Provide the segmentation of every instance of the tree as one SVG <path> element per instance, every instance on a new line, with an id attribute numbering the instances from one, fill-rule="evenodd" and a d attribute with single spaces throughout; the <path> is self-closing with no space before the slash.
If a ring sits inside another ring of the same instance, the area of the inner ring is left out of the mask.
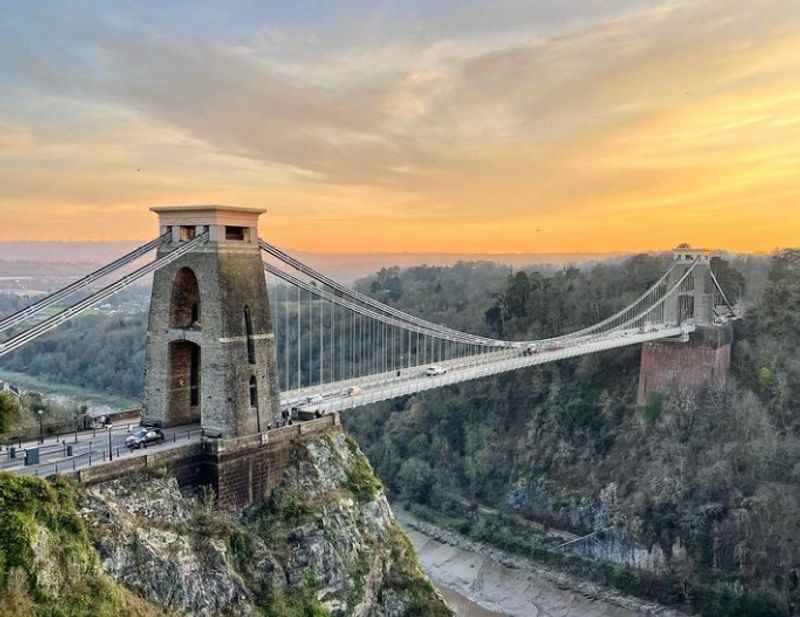
<path id="1" fill-rule="evenodd" d="M 0 434 L 9 432 L 12 429 L 18 418 L 19 410 L 19 406 L 16 399 L 9 392 L 0 392 Z"/>
<path id="2" fill-rule="evenodd" d="M 744 275 L 734 268 L 728 261 L 715 257 L 711 261 L 712 269 L 722 289 L 731 303 L 736 303 L 740 298 L 744 296 L 746 285 L 746 281 Z"/>
<path id="3" fill-rule="evenodd" d="M 527 307 L 530 297 L 531 288 L 529 278 L 526 272 L 520 271 L 510 278 L 508 290 L 506 296 L 506 301 L 509 313 L 513 316 L 518 317 L 524 317 L 527 313 Z"/>
<path id="4" fill-rule="evenodd" d="M 642 410 L 642 416 L 647 425 L 652 425 L 656 423 L 661 416 L 663 412 L 664 398 L 662 394 L 657 392 L 654 392 L 650 394 L 646 403 Z"/>
<path id="5" fill-rule="evenodd" d="M 429 464 L 426 462 L 416 458 L 411 458 L 404 462 L 400 469 L 398 476 L 399 487 L 403 495 L 414 501 L 424 503 L 429 499 L 434 479 L 434 474 Z"/>

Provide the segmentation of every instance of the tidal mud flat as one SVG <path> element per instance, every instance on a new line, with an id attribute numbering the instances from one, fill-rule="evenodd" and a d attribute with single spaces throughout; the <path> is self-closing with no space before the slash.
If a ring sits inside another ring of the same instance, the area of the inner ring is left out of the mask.
<path id="1" fill-rule="evenodd" d="M 423 569 L 462 617 L 689 617 L 685 613 L 613 591 L 522 558 L 506 554 L 496 549 L 477 543 L 449 530 L 443 530 L 420 520 L 399 508 L 395 508 L 396 516 L 414 545 Z"/>
<path id="2" fill-rule="evenodd" d="M 438 583 L 437 588 L 444 597 L 448 603 L 455 611 L 458 617 L 508 617 L 508 614 L 488 610 L 464 596 Z"/>

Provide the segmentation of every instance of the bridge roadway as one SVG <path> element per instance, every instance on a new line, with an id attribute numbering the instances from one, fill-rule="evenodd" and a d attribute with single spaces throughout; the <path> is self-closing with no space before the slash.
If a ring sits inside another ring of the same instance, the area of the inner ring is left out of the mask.
<path id="1" fill-rule="evenodd" d="M 691 324 L 680 327 L 653 327 L 645 333 L 638 329 L 618 331 L 602 337 L 587 337 L 554 343 L 531 355 L 523 355 L 523 347 L 514 347 L 495 352 L 453 359 L 310 387 L 288 391 L 280 395 L 281 409 L 294 407 L 308 411 L 318 410 L 322 413 L 348 410 L 373 403 L 528 367 L 602 351 L 641 344 L 649 341 L 687 336 L 695 329 Z M 82 469 L 108 460 L 109 446 L 109 432 L 105 428 L 63 435 L 59 438 L 48 437 L 43 445 L 35 441 L 22 442 L 21 449 L 40 447 L 40 465 L 24 466 L 24 454 L 18 451 L 18 458 L 11 460 L 7 447 L 0 455 L 0 470 L 23 475 L 45 475 Z M 132 451 L 127 450 L 124 443 L 131 425 L 118 425 L 110 431 L 112 452 L 115 459 L 142 456 L 152 452 L 200 441 L 202 433 L 199 423 L 165 429 L 164 443 Z M 445 375 L 426 376 L 426 368 L 433 365 L 447 368 Z M 66 447 L 73 445 L 73 457 L 67 457 Z M 351 395 L 353 386 L 359 387 L 357 391 Z"/>
<path id="2" fill-rule="evenodd" d="M 113 459 L 142 455 L 200 440 L 201 428 L 199 423 L 184 425 L 163 430 L 166 438 L 162 444 L 150 444 L 145 448 L 130 451 L 124 444 L 131 428 L 135 427 L 136 423 L 115 425 L 111 430 L 103 429 L 89 430 L 69 433 L 58 436 L 49 436 L 40 444 L 38 440 L 24 441 L 13 446 L 17 449 L 16 458 L 12 459 L 8 447 L 3 447 L 0 451 L 0 472 L 4 471 L 21 475 L 47 475 L 62 471 L 67 472 L 95 465 L 109 459 L 109 434 Z M 24 466 L 25 450 L 38 447 L 40 452 L 40 465 Z M 72 446 L 73 456 L 67 456 L 67 446 Z"/>
<path id="3" fill-rule="evenodd" d="M 318 410 L 322 412 L 343 411 L 373 403 L 497 374 L 565 359 L 667 338 L 685 337 L 695 330 L 693 323 L 682 326 L 653 326 L 644 333 L 641 329 L 619 330 L 598 338 L 592 336 L 554 343 L 531 355 L 522 355 L 523 347 L 515 347 L 488 353 L 431 363 L 421 366 L 402 368 L 387 372 L 288 391 L 281 394 L 281 408 L 295 407 L 308 411 Z M 444 375 L 426 376 L 426 368 L 435 365 L 448 369 Z M 360 391 L 350 394 L 355 385 Z"/>

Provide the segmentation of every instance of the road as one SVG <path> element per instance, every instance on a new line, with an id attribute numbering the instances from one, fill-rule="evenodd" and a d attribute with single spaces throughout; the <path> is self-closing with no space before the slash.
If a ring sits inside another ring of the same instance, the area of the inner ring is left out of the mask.
<path id="1" fill-rule="evenodd" d="M 166 437 L 163 444 L 151 445 L 139 450 L 129 451 L 124 442 L 134 424 L 116 425 L 109 430 L 102 429 L 74 432 L 59 436 L 45 438 L 43 445 L 36 441 L 29 441 L 13 446 L 17 449 L 16 458 L 11 458 L 10 448 L 4 446 L 0 452 L 0 470 L 23 475 L 47 475 L 61 471 L 71 471 L 90 466 L 109 459 L 109 440 L 113 459 L 140 455 L 157 450 L 170 448 L 175 444 L 181 445 L 200 438 L 200 424 L 196 423 L 163 430 Z M 25 450 L 39 447 L 40 465 L 25 466 Z M 72 456 L 68 456 L 68 446 L 72 447 Z"/>
<path id="2" fill-rule="evenodd" d="M 589 337 L 573 340 L 561 347 L 556 343 L 532 355 L 522 355 L 522 348 L 514 348 L 435 363 L 420 367 L 402 368 L 389 372 L 288 391 L 281 394 L 281 408 L 297 407 L 302 410 L 343 411 L 369 404 L 514 370 L 593 353 L 635 345 L 656 340 L 684 336 L 694 330 L 693 326 L 678 327 L 655 327 L 646 333 L 638 329 L 621 331 L 597 338 Z M 447 369 L 446 374 L 435 376 L 425 375 L 426 368 L 434 364 Z M 348 394 L 354 385 L 361 391 L 354 395 Z M 320 397 L 320 401 L 310 403 L 310 399 Z"/>

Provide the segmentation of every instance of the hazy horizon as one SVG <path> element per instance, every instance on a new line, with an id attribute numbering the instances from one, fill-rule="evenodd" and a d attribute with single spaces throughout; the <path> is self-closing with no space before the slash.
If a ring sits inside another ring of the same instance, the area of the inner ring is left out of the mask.
<path id="1" fill-rule="evenodd" d="M 687 242 L 734 251 L 765 251 L 797 243 L 800 145 L 800 3 L 776 0 L 767 7 L 743 1 L 642 0 L 505 2 L 491 10 L 472 3 L 373 3 L 351 0 L 331 5 L 256 3 L 243 0 L 224 7 L 145 2 L 112 4 L 43 2 L 17 6 L 0 22 L 0 200 L 3 217 L 0 240 L 115 240 L 153 237 L 157 223 L 147 207 L 158 204 L 221 203 L 268 208 L 259 232 L 278 245 L 316 252 L 579 253 L 635 252 Z"/>

